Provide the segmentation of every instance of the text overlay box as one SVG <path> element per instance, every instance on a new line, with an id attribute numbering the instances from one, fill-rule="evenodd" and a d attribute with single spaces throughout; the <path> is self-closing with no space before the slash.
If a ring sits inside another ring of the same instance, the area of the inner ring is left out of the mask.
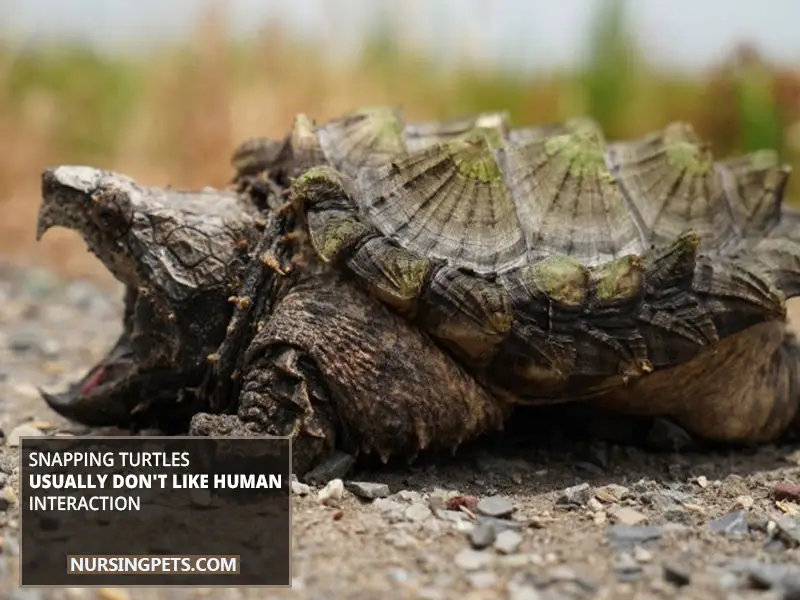
<path id="1" fill-rule="evenodd" d="M 283 438 L 134 437 L 21 438 L 21 584 L 25 586 L 231 586 L 289 586 L 291 581 L 291 442 Z"/>

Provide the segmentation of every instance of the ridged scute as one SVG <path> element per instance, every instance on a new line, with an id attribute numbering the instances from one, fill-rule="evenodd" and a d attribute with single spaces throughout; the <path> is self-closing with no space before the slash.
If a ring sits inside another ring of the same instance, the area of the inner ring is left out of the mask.
<path id="1" fill-rule="evenodd" d="M 639 140 L 607 142 L 598 124 L 586 117 L 558 124 L 513 128 L 506 113 L 487 113 L 444 123 L 405 124 L 396 109 L 371 107 L 311 129 L 302 129 L 303 148 L 322 151 L 324 167 L 307 170 L 293 185 L 292 194 L 305 219 L 313 248 L 322 259 L 350 273 L 376 298 L 408 317 L 495 384 L 523 397 L 592 395 L 654 371 L 684 363 L 719 340 L 758 323 L 785 318 L 785 297 L 800 292 L 800 236 L 770 234 L 782 229 L 781 202 L 789 171 L 766 151 L 718 162 L 688 124 L 674 123 Z"/>

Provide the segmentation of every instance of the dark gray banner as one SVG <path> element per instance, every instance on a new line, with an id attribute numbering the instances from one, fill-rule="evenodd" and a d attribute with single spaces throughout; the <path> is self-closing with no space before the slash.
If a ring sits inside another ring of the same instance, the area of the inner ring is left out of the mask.
<path id="1" fill-rule="evenodd" d="M 291 443 L 283 438 L 126 437 L 40 438 L 21 439 L 21 586 L 231 586 L 289 586 L 291 581 L 291 497 L 290 493 Z"/>

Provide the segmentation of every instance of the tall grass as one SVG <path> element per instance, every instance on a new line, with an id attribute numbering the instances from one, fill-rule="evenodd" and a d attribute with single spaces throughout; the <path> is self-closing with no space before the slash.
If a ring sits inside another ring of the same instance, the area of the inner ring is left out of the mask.
<path id="1" fill-rule="evenodd" d="M 701 78 L 658 71 L 646 62 L 631 43 L 625 24 L 625 5 L 618 0 L 609 0 L 597 17 L 584 66 L 573 72 L 552 72 L 530 77 L 468 61 L 447 69 L 405 43 L 388 21 L 366 41 L 359 58 L 344 64 L 327 62 L 325 47 L 295 40 L 278 28 L 267 29 L 256 42 L 232 41 L 211 12 L 189 40 L 134 59 L 101 54 L 79 45 L 43 46 L 19 51 L 0 44 L 0 253 L 25 262 L 53 266 L 75 276 L 107 277 L 76 237 L 68 232 L 52 232 L 40 245 L 33 242 L 39 175 L 44 166 L 62 163 L 87 163 L 128 173 L 145 184 L 185 186 L 224 185 L 230 179 L 229 155 L 242 139 L 257 135 L 283 136 L 298 111 L 322 121 L 359 105 L 388 103 L 401 106 L 409 119 L 447 118 L 483 110 L 508 110 L 515 123 L 548 123 L 579 114 L 592 114 L 612 137 L 632 137 L 658 129 L 673 120 L 689 120 L 720 156 L 762 147 L 777 147 L 789 163 L 798 164 L 800 152 L 786 132 L 800 120 L 800 77 L 792 72 L 775 70 L 751 52 L 743 52 Z M 800 196 L 800 176 L 792 181 L 789 192 L 793 199 Z"/>

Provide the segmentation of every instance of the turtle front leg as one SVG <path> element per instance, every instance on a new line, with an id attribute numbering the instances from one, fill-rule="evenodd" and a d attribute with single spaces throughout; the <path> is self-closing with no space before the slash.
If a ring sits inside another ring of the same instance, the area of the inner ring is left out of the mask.
<path id="1" fill-rule="evenodd" d="M 279 302 L 270 318 L 256 334 L 244 357 L 238 410 L 234 422 L 231 416 L 197 415 L 191 425 L 195 433 L 206 434 L 214 427 L 233 433 L 288 435 L 293 437 L 293 462 L 295 471 L 302 475 L 336 448 L 353 453 L 377 453 L 384 462 L 394 456 L 415 457 L 418 452 L 429 447 L 452 449 L 488 430 L 501 428 L 510 408 L 486 390 L 425 335 L 338 274 L 329 272 L 305 276 Z"/>

